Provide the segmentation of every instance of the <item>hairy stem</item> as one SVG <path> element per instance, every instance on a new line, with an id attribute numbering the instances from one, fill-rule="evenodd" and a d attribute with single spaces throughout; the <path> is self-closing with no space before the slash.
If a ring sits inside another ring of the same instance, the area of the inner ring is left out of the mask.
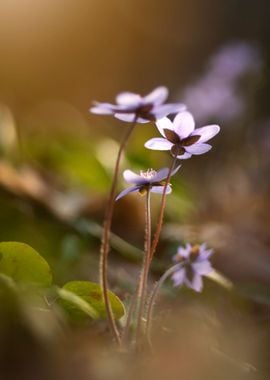
<path id="1" fill-rule="evenodd" d="M 159 216 L 158 219 L 156 231 L 154 237 L 151 248 L 150 259 L 150 264 L 151 262 L 153 257 L 158 243 L 159 241 L 161 230 L 163 222 L 165 208 L 166 202 L 166 194 L 167 188 L 169 184 L 170 178 L 174 168 L 177 158 L 177 156 L 174 156 L 174 158 L 169 169 L 168 175 L 166 179 L 162 195 L 160 210 Z"/>
<path id="2" fill-rule="evenodd" d="M 117 180 L 119 172 L 120 162 L 122 154 L 126 146 L 128 140 L 132 132 L 135 127 L 137 118 L 135 118 L 133 123 L 129 127 L 121 143 L 117 156 L 113 177 L 105 214 L 103 234 L 100 252 L 100 279 L 103 295 L 106 311 L 110 327 L 116 341 L 120 346 L 121 342 L 120 335 L 115 321 L 110 302 L 108 293 L 109 289 L 108 282 L 108 256 L 110 244 L 110 235 L 116 192 Z"/>
<path id="3" fill-rule="evenodd" d="M 138 287 L 139 289 L 138 285 L 131 299 L 131 301 L 129 307 L 126 323 L 122 334 L 122 339 L 121 341 L 124 346 L 127 343 L 129 335 L 129 331 L 132 320 L 132 318 L 136 310 L 138 293 Z"/>
<path id="4" fill-rule="evenodd" d="M 163 284 L 166 280 L 169 277 L 177 270 L 182 266 L 178 263 L 170 268 L 166 271 L 155 285 L 150 295 L 147 310 L 146 322 L 147 320 L 146 327 L 146 331 L 147 339 L 151 347 L 151 331 L 152 323 L 153 311 L 157 296 L 159 291 Z"/>
<path id="5" fill-rule="evenodd" d="M 146 195 L 145 216 L 145 241 L 144 248 L 145 252 L 144 257 L 143 264 L 138 290 L 137 301 L 139 306 L 137 320 L 137 343 L 140 338 L 141 334 L 141 329 L 142 320 L 145 308 L 145 302 L 147 287 L 147 282 L 150 262 L 151 260 L 150 256 L 151 252 L 151 219 L 150 196 L 150 190 L 149 188 Z"/>

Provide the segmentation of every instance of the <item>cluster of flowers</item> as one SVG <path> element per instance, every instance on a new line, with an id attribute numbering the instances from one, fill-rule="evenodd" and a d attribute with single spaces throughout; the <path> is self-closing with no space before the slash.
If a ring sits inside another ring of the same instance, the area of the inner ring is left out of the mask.
<path id="1" fill-rule="evenodd" d="M 200 155 L 209 151 L 212 147 L 206 142 L 219 133 L 220 129 L 219 125 L 209 125 L 195 129 L 195 124 L 194 119 L 191 113 L 187 111 L 185 106 L 181 103 L 165 104 L 164 103 L 168 96 L 168 91 L 166 87 L 159 87 L 144 97 L 130 92 L 126 92 L 119 94 L 116 98 L 116 104 L 104 103 L 97 103 L 91 108 L 91 112 L 96 114 L 111 115 L 123 121 L 131 123 L 140 123 L 155 122 L 157 129 L 162 137 L 156 137 L 152 138 L 145 143 L 146 148 L 153 150 L 169 151 L 175 160 L 183 160 L 191 158 L 194 155 Z M 172 278 L 175 286 L 185 285 L 197 291 L 201 291 L 202 287 L 202 281 L 201 276 L 209 273 L 212 269 L 209 259 L 212 253 L 212 250 L 207 250 L 205 245 L 193 246 L 187 244 L 185 248 L 179 247 L 178 251 L 173 260 L 177 262 Z M 129 193 L 136 192 L 143 194 L 147 191 L 162 194 L 168 194 L 172 192 L 171 184 L 167 182 L 171 176 L 175 174 L 179 170 L 181 165 L 177 165 L 172 171 L 168 168 L 163 168 L 157 171 L 150 169 L 143 171 L 137 174 L 130 170 L 125 170 L 123 174 L 124 180 L 133 186 L 124 190 L 117 196 L 116 201 Z M 176 114 L 172 122 L 167 116 L 172 114 Z"/>

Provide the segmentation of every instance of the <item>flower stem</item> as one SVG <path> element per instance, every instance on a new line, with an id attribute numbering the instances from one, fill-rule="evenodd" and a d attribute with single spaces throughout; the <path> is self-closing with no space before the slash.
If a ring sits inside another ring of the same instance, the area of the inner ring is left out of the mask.
<path id="1" fill-rule="evenodd" d="M 132 321 L 132 318 L 136 309 L 137 303 L 138 289 L 138 285 L 131 299 L 128 312 L 127 317 L 126 323 L 122 334 L 121 341 L 124 346 L 127 342 L 129 335 L 129 331 L 130 325 Z"/>
<path id="2" fill-rule="evenodd" d="M 150 196 L 150 190 L 149 188 L 146 195 L 145 216 L 145 238 L 144 251 L 145 251 L 142 270 L 138 289 L 137 300 L 139 307 L 137 319 L 137 343 L 141 336 L 142 330 L 141 324 L 145 308 L 145 302 L 147 287 L 147 283 L 150 263 L 151 261 L 151 219 Z"/>
<path id="3" fill-rule="evenodd" d="M 169 268 L 156 283 L 150 295 L 147 310 L 146 322 L 147 320 L 146 327 L 146 331 L 147 339 L 150 345 L 151 346 L 152 346 L 151 341 L 151 333 L 152 321 L 153 311 L 157 296 L 160 289 L 167 278 L 171 276 L 174 272 L 180 268 L 181 264 L 177 264 Z"/>
<path id="4" fill-rule="evenodd" d="M 151 247 L 150 258 L 150 264 L 154 255 L 157 245 L 159 241 L 161 230 L 163 222 L 165 208 L 166 202 L 166 194 L 167 188 L 169 184 L 170 178 L 174 168 L 177 158 L 176 154 L 173 160 L 169 169 L 168 175 L 166 179 L 162 195 L 160 211 L 158 219 L 157 227 Z"/>
<path id="5" fill-rule="evenodd" d="M 122 154 L 126 146 L 128 140 L 136 124 L 137 116 L 129 127 L 120 145 L 116 161 L 112 182 L 108 200 L 105 214 L 103 234 L 100 252 L 100 279 L 103 295 L 106 311 L 110 327 L 114 337 L 119 346 L 121 345 L 121 341 L 119 332 L 115 321 L 110 302 L 109 297 L 108 290 L 108 256 L 110 244 L 110 235 L 116 192 L 117 180 L 119 172 L 120 162 Z"/>

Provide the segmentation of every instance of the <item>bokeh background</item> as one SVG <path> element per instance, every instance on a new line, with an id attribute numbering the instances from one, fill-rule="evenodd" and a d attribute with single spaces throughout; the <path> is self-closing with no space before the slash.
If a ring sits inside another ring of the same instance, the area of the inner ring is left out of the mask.
<path id="1" fill-rule="evenodd" d="M 91 115 L 88 110 L 94 100 L 113 102 L 116 94 L 125 90 L 146 94 L 159 85 L 166 85 L 170 91 L 170 101 L 183 101 L 194 114 L 198 127 L 212 123 L 221 125 L 221 132 L 212 142 L 213 148 L 208 154 L 185 161 L 173 184 L 174 190 L 167 203 L 166 218 L 161 240 L 151 275 L 152 282 L 167 268 L 178 245 L 190 241 L 196 243 L 204 241 L 215 250 L 214 263 L 217 269 L 237 286 L 229 293 L 207 281 L 204 294 L 199 296 L 187 291 L 176 291 L 168 284 L 157 308 L 157 340 L 158 354 L 142 370 L 140 377 L 228 379 L 228 372 L 233 379 L 269 379 L 270 265 L 269 166 L 270 132 L 269 1 L 201 0 L 98 0 L 2 0 L 0 4 L 0 205 L 0 241 L 16 240 L 28 243 L 46 257 L 53 269 L 55 283 L 61 285 L 72 279 L 98 280 L 99 241 L 106 198 L 118 145 L 127 125 L 110 117 Z M 130 357 L 122 359 L 103 355 L 104 326 L 87 326 L 81 331 L 71 329 L 65 338 L 53 335 L 53 326 L 43 342 L 38 333 L 24 326 L 19 328 L 16 317 L 13 324 L 6 323 L 1 346 L 3 375 L 7 378 L 42 378 L 72 378 L 74 373 L 82 378 L 126 378 L 125 366 L 135 365 Z M 143 198 L 133 194 L 117 203 L 114 217 L 110 274 L 111 286 L 124 301 L 134 289 L 143 245 Z M 168 165 L 170 158 L 166 153 L 147 151 L 142 144 L 149 138 L 158 135 L 153 124 L 138 126 L 131 139 L 121 168 L 144 169 L 150 167 L 156 169 Z M 153 224 L 156 220 L 159 197 L 153 196 Z M 65 368 L 65 357 L 70 358 L 70 367 Z M 35 366 L 30 358 L 36 352 Z M 125 185 L 120 179 L 119 190 Z"/>

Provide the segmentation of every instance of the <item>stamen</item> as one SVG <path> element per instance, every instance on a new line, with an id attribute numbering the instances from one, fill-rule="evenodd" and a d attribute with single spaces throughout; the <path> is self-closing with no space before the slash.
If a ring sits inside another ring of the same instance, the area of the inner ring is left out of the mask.
<path id="1" fill-rule="evenodd" d="M 148 169 L 145 171 L 140 171 L 140 176 L 146 179 L 150 179 L 154 177 L 157 173 L 156 171 L 151 168 L 149 169 Z"/>

